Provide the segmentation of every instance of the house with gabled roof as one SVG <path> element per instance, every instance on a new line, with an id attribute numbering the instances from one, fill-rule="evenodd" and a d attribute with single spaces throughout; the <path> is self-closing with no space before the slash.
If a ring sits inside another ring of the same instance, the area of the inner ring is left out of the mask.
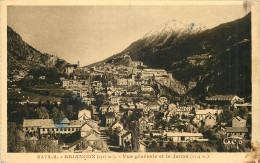
<path id="1" fill-rule="evenodd" d="M 188 109 L 183 109 L 185 108 L 181 109 L 177 109 L 174 111 L 176 115 L 178 115 L 181 119 L 182 117 L 182 115 L 189 116 L 190 112 Z"/>
<path id="2" fill-rule="evenodd" d="M 107 104 L 102 104 L 99 109 L 102 115 L 103 115 L 108 112 L 107 111 L 109 105 Z"/>
<path id="3" fill-rule="evenodd" d="M 252 103 L 250 102 L 246 102 L 248 103 L 241 103 L 243 104 L 237 103 L 234 104 L 234 109 L 238 110 L 242 108 L 242 107 L 246 107 L 249 111 L 252 111 Z"/>
<path id="4" fill-rule="evenodd" d="M 154 125 L 153 121 L 151 121 L 153 120 L 148 118 L 148 117 L 142 117 L 138 119 L 139 126 L 139 130 L 142 131 L 146 131 L 149 127 L 153 127 Z"/>
<path id="5" fill-rule="evenodd" d="M 86 136 L 79 139 L 63 149 L 66 149 L 63 151 L 68 150 L 70 152 L 74 152 L 78 150 L 81 151 L 88 152 L 92 152 L 93 148 L 90 146 L 96 142 L 101 141 L 98 136 L 94 133 L 91 133 L 87 135 Z"/>
<path id="6" fill-rule="evenodd" d="M 91 127 L 95 129 L 99 129 L 98 122 L 92 119 L 89 119 L 84 122 L 86 123 L 91 126 Z"/>
<path id="7" fill-rule="evenodd" d="M 246 120 L 241 118 L 242 117 L 237 116 L 235 117 L 233 117 L 232 120 L 232 127 L 246 127 Z"/>
<path id="8" fill-rule="evenodd" d="M 45 126 L 53 126 L 54 124 L 54 123 L 53 119 L 24 119 L 23 124 L 23 131 L 26 132 L 37 132 L 40 127 Z"/>
<path id="9" fill-rule="evenodd" d="M 123 125 L 123 124 L 119 122 L 115 122 L 111 127 L 112 132 L 113 131 L 117 128 L 119 128 L 121 132 L 124 128 Z"/>
<path id="10" fill-rule="evenodd" d="M 127 142 L 131 142 L 131 133 L 130 132 L 126 130 L 122 130 L 117 136 L 118 136 L 118 145 L 121 146 L 125 146 Z"/>
<path id="11" fill-rule="evenodd" d="M 206 126 L 208 126 L 212 127 L 216 125 L 217 119 L 216 121 L 216 116 L 211 114 L 212 113 L 208 113 L 205 118 L 204 121 Z"/>
<path id="12" fill-rule="evenodd" d="M 218 114 L 222 113 L 222 110 L 214 109 L 205 109 L 201 110 L 198 110 L 195 112 L 195 116 L 199 119 L 204 121 L 208 113 L 209 113 L 213 114 L 211 115 Z"/>
<path id="13" fill-rule="evenodd" d="M 97 134 L 99 134 L 99 132 L 97 128 L 95 128 L 88 123 L 83 124 L 80 128 L 80 131 L 81 137 L 85 137 L 85 136 L 90 134 L 88 133 L 93 133 L 93 132 Z"/>
<path id="14" fill-rule="evenodd" d="M 194 117 L 192 121 L 193 124 L 198 124 L 201 120 L 196 117 Z"/>
<path id="15" fill-rule="evenodd" d="M 156 102 L 151 102 L 153 103 L 149 103 L 148 102 L 147 107 L 149 110 L 158 111 L 160 110 L 160 105 Z"/>
<path id="16" fill-rule="evenodd" d="M 84 120 L 91 119 L 91 111 L 86 109 L 82 109 L 84 110 L 79 111 L 78 116 L 78 120 Z"/>
<path id="17" fill-rule="evenodd" d="M 124 134 L 121 136 L 121 141 L 122 141 L 121 145 L 124 146 L 125 146 L 127 142 L 131 142 L 131 137 L 132 139 L 131 134 L 132 133 L 128 132 Z"/>
<path id="18" fill-rule="evenodd" d="M 120 100 L 118 97 L 114 96 L 110 96 L 109 100 L 110 98 L 110 103 L 113 104 L 119 104 L 119 100 Z"/>
<path id="19" fill-rule="evenodd" d="M 232 136 L 244 138 L 246 133 L 248 133 L 248 129 L 245 127 L 226 127 L 226 131 L 227 137 L 232 137 Z"/>
<path id="20" fill-rule="evenodd" d="M 142 117 L 138 119 L 139 125 L 139 129 L 142 131 L 147 130 L 149 120 L 147 119 L 149 118 Z"/>
<path id="21" fill-rule="evenodd" d="M 105 125 L 107 126 L 111 126 L 115 121 L 115 114 L 112 112 L 108 112 L 110 113 L 106 113 L 105 116 Z"/>
<path id="22" fill-rule="evenodd" d="M 70 125 L 81 125 L 85 124 L 86 121 L 84 120 L 70 120 Z"/>
<path id="23" fill-rule="evenodd" d="M 120 113 L 119 112 L 119 105 L 117 104 L 110 104 L 108 107 L 107 113 L 108 112 Z"/>

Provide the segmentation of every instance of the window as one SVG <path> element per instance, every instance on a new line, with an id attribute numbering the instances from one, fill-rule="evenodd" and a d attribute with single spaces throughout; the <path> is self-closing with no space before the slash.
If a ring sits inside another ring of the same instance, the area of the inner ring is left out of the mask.
<path id="1" fill-rule="evenodd" d="M 60 128 L 60 131 L 63 131 L 63 128 Z"/>
<path id="2" fill-rule="evenodd" d="M 45 131 L 44 127 L 43 130 L 44 131 Z"/>
<path id="3" fill-rule="evenodd" d="M 51 130 L 54 131 L 54 128 Z"/>
<path id="4" fill-rule="evenodd" d="M 66 128 L 64 128 L 64 131 L 66 131 Z"/>
<path id="5" fill-rule="evenodd" d="M 31 129 L 33 130 L 33 126 Z"/>
<path id="6" fill-rule="evenodd" d="M 58 131 L 58 128 L 55 130 Z"/>
<path id="7" fill-rule="evenodd" d="M 70 128 L 68 128 L 68 131 L 70 131 Z"/>
<path id="8" fill-rule="evenodd" d="M 46 130 L 49 131 L 49 129 Z"/>
<path id="9" fill-rule="evenodd" d="M 72 128 L 72 131 L 74 131 L 74 128 Z"/>
<path id="10" fill-rule="evenodd" d="M 26 127 L 26 130 L 28 130 L 28 127 Z"/>

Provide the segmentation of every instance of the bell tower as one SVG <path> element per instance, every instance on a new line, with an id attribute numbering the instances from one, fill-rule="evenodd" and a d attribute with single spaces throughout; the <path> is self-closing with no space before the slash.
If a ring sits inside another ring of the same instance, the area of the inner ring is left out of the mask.
<path id="1" fill-rule="evenodd" d="M 79 68 L 80 64 L 79 60 L 78 59 L 77 65 Z"/>

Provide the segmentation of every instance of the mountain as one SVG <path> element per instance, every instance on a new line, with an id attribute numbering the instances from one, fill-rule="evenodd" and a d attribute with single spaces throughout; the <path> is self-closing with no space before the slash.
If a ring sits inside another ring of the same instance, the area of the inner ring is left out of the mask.
<path id="1" fill-rule="evenodd" d="M 15 32 L 11 27 L 7 26 L 7 50 L 8 70 L 8 74 L 12 74 L 16 73 L 21 70 L 27 71 L 33 68 L 48 67 L 55 67 L 59 70 L 62 71 L 64 65 L 65 66 L 67 62 L 54 56 L 49 54 L 44 54 L 40 52 L 28 44 L 22 39 L 20 35 Z"/>
<path id="2" fill-rule="evenodd" d="M 142 38 L 133 43 L 127 48 L 122 52 L 126 52 L 139 50 L 150 47 L 152 48 L 157 47 L 168 46 L 175 43 L 179 40 L 184 39 L 190 36 L 201 32 L 205 30 L 207 28 L 204 26 L 202 26 L 198 24 L 192 23 L 181 22 L 174 19 L 172 19 L 160 25 L 153 29 Z"/>
<path id="3" fill-rule="evenodd" d="M 180 88 L 185 91 L 181 94 L 196 96 L 203 96 L 214 94 L 236 94 L 242 96 L 251 96 L 251 12 L 244 17 L 231 22 L 225 23 L 210 29 L 208 29 L 195 23 L 193 24 L 180 23 L 175 20 L 171 20 L 161 25 L 150 32 L 140 39 L 134 42 L 128 47 L 120 53 L 110 57 L 100 62 L 91 65 L 98 65 L 111 62 L 128 54 L 132 60 L 138 60 L 142 61 L 147 65 L 153 68 L 162 68 L 172 73 L 175 80 L 179 82 Z"/>

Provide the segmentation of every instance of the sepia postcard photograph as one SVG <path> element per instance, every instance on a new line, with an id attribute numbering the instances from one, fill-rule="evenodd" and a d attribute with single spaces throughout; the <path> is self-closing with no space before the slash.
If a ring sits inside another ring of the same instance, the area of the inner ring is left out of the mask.
<path id="1" fill-rule="evenodd" d="M 218 3 L 180 3 L 154 1 L 154 3 L 121 3 L 117 2 L 111 3 L 61 4 L 13 3 L 2 5 L 1 41 L 1 141 L 3 162 L 22 162 L 16 158 L 26 157 L 29 152 L 35 161 L 71 161 L 75 159 L 79 161 L 131 161 L 160 159 L 166 159 L 170 162 L 188 159 L 193 162 L 216 158 L 212 153 L 218 156 L 232 154 L 227 159 L 236 162 L 257 162 L 259 151 L 259 127 L 259 69 L 259 19 L 259 9 L 253 9 L 253 6 L 259 7 L 259 3 L 250 2 Z M 237 160 L 242 156 L 243 160 Z"/>

